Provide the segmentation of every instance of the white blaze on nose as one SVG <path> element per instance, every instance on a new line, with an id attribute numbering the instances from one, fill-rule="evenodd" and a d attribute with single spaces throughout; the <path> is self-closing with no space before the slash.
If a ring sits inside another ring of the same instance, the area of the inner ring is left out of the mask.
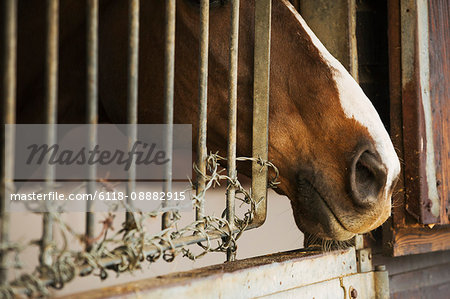
<path id="1" fill-rule="evenodd" d="M 332 56 L 312 31 L 300 15 L 288 1 L 284 1 L 288 7 L 296 17 L 305 31 L 310 37 L 313 43 L 320 53 L 323 58 L 334 71 L 333 76 L 339 92 L 340 103 L 345 114 L 348 118 L 353 118 L 369 130 L 368 131 L 375 143 L 375 147 L 387 171 L 387 179 L 385 189 L 385 197 L 387 197 L 393 182 L 400 172 L 400 163 L 389 136 L 377 112 L 370 101 L 364 93 L 359 85 L 338 60 Z"/>
<path id="2" fill-rule="evenodd" d="M 345 113 L 348 118 L 353 118 L 369 130 L 368 131 L 375 143 L 375 147 L 387 171 L 387 177 L 385 189 L 385 196 L 387 197 L 393 183 L 400 171 L 400 163 L 388 133 L 385 128 L 377 112 L 370 101 L 364 93 L 361 88 L 349 73 L 340 65 L 342 69 L 337 69 L 334 76 L 339 92 L 341 105 Z M 336 63 L 341 63 L 334 59 Z"/>

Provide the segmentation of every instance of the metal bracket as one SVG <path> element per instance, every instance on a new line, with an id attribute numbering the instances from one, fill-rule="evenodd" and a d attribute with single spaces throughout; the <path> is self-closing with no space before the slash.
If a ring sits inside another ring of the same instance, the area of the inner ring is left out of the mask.
<path id="1" fill-rule="evenodd" d="M 356 255 L 357 269 L 359 273 L 368 272 L 372 271 L 372 253 L 371 248 L 364 248 L 364 239 L 362 235 L 356 235 L 354 238 L 355 247 L 356 251 Z"/>
<path id="2" fill-rule="evenodd" d="M 372 253 L 371 248 L 365 248 L 356 251 L 357 269 L 359 273 L 368 272 L 372 271 Z"/>

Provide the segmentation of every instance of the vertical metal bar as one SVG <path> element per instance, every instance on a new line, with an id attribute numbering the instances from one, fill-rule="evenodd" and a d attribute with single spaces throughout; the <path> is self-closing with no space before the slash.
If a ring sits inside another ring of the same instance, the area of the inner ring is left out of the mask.
<path id="1" fill-rule="evenodd" d="M 375 267 L 374 277 L 375 291 L 375 298 L 378 299 L 388 299 L 390 298 L 389 285 L 389 275 L 385 265 L 379 265 Z"/>
<path id="2" fill-rule="evenodd" d="M 4 37 L 3 76 L 3 86 L 2 105 L 3 113 L 2 117 L 5 124 L 15 124 L 16 96 L 16 59 L 17 37 L 17 0 L 6 0 L 4 8 Z M 0 212 L 0 243 L 4 249 L 9 240 L 9 214 L 7 210 L 9 202 L 9 195 L 14 189 L 13 181 L 14 159 L 14 130 L 13 126 L 6 128 L 6 126 L 1 131 L 0 165 L 1 169 Z M 5 252 L 0 251 L 0 285 L 6 283 L 8 271 L 7 266 L 7 257 Z"/>
<path id="3" fill-rule="evenodd" d="M 347 0 L 348 10 L 348 23 L 349 45 L 349 68 L 350 72 L 354 79 L 358 82 L 359 80 L 358 53 L 357 51 L 356 26 L 357 28 L 356 19 L 357 14 L 356 11 L 356 0 Z"/>
<path id="4" fill-rule="evenodd" d="M 207 136 L 207 89 L 208 67 L 208 53 L 209 31 L 209 0 L 201 0 L 200 13 L 200 49 L 199 53 L 200 57 L 199 78 L 199 119 L 197 152 L 198 156 L 197 165 L 201 173 L 206 174 L 206 168 L 207 146 L 206 144 Z M 204 191 L 205 185 L 205 178 L 199 174 L 197 177 L 197 188 L 196 192 L 198 196 L 200 194 Z M 199 207 L 196 210 L 196 219 L 198 220 L 204 217 L 204 199 L 199 203 Z"/>
<path id="5" fill-rule="evenodd" d="M 56 142 L 57 105 L 58 81 L 58 49 L 59 13 L 59 0 L 47 0 L 47 41 L 46 64 L 46 119 L 49 126 L 46 138 L 47 144 L 52 145 Z M 53 238 L 53 228 L 52 230 L 53 221 L 51 213 L 45 212 L 43 216 L 43 232 L 41 240 L 40 261 L 43 264 L 51 264 L 51 257 L 47 255 L 47 249 Z M 46 179 L 45 188 L 46 192 L 50 191 L 54 187 L 55 173 L 55 168 L 47 162 L 46 173 Z M 48 202 L 46 207 L 49 208 Z"/>
<path id="6" fill-rule="evenodd" d="M 98 105 L 98 0 L 87 0 L 87 84 L 87 121 L 90 126 L 88 144 L 89 148 L 93 148 L 97 142 Z M 92 211 L 94 202 L 87 200 L 86 227 L 86 236 L 90 241 L 94 236 L 94 225 L 95 215 Z M 87 194 L 94 194 L 96 189 L 96 169 L 95 165 L 89 167 L 88 173 Z M 90 249 L 88 245 L 87 247 L 88 251 Z"/>
<path id="7" fill-rule="evenodd" d="M 128 33 L 129 42 L 128 57 L 128 88 L 127 115 L 129 148 L 130 150 L 137 139 L 138 106 L 138 85 L 139 41 L 139 10 L 140 0 L 129 0 Z M 136 168 L 135 163 L 132 163 L 128 173 L 127 192 L 128 196 L 127 201 L 131 207 L 132 201 L 131 193 L 135 191 L 136 185 Z M 131 213 L 126 213 L 126 220 L 130 225 L 134 220 Z"/>
<path id="8" fill-rule="evenodd" d="M 164 99 L 165 103 L 164 110 L 164 121 L 166 125 L 165 136 L 165 149 L 166 157 L 170 160 L 166 165 L 165 170 L 163 190 L 166 193 L 171 192 L 172 188 L 172 156 L 173 134 L 173 113 L 174 91 L 174 79 L 175 57 L 175 32 L 176 10 L 176 0 L 167 0 L 166 5 L 165 18 L 166 16 L 165 45 L 165 80 Z M 163 214 L 162 221 L 162 225 L 163 229 L 169 227 L 171 224 L 172 213 L 167 212 Z M 163 202 L 163 208 L 167 205 Z"/>
<path id="9" fill-rule="evenodd" d="M 232 181 L 235 181 L 237 177 L 236 166 L 236 142 L 237 114 L 237 90 L 238 68 L 238 43 L 239 21 L 239 0 L 232 0 L 231 19 L 230 43 L 229 62 L 229 75 L 228 98 L 229 117 L 228 128 L 228 142 L 227 165 L 227 169 L 228 175 Z M 226 217 L 231 226 L 234 228 L 235 206 L 235 188 L 233 184 L 229 183 L 227 188 L 226 205 Z M 227 260 L 234 260 L 233 252 L 230 247 L 227 251 Z"/>
<path id="10" fill-rule="evenodd" d="M 254 60 L 254 88 L 253 113 L 252 157 L 260 158 L 264 161 L 268 159 L 268 133 L 269 111 L 269 88 L 270 66 L 270 49 L 271 27 L 271 0 L 260 0 L 255 2 L 255 37 Z M 256 202 L 256 211 L 251 227 L 256 227 L 262 225 L 266 219 L 267 193 L 267 168 L 254 161 L 252 164 L 252 190 L 254 198 Z"/>

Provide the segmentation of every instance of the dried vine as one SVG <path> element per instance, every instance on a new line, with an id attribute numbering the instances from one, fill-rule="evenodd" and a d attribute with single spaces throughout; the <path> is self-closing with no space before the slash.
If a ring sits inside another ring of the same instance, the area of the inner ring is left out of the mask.
<path id="1" fill-rule="evenodd" d="M 155 234 L 149 234 L 145 229 L 145 220 L 158 216 L 167 210 L 159 210 L 151 213 L 133 212 L 127 207 L 128 211 L 134 215 L 134 223 L 122 223 L 122 229 L 110 236 L 110 232 L 114 231 L 113 225 L 115 214 L 112 210 L 105 219 L 101 221 L 102 231 L 97 237 L 90 239 L 81 234 L 77 234 L 62 218 L 60 213 L 51 212 L 63 240 L 61 248 L 54 244 L 48 249 L 53 261 L 51 265 L 38 265 L 33 273 L 24 273 L 8 284 L 0 287 L 0 298 L 12 298 L 19 291 L 31 297 L 44 296 L 49 296 L 48 286 L 59 289 L 79 275 L 98 275 L 102 280 L 108 278 L 108 270 L 118 273 L 140 269 L 144 261 L 154 262 L 161 258 L 167 262 L 171 262 L 180 254 L 194 261 L 210 252 L 226 252 L 228 248 L 237 249 L 236 242 L 253 219 L 258 203 L 253 200 L 251 189 L 246 191 L 238 180 L 233 180 L 224 174 L 225 170 L 219 162 L 227 160 L 216 153 L 211 153 L 207 158 L 207 173 L 201 173 L 195 163 L 193 168 L 197 175 L 205 178 L 205 188 L 201 193 L 195 194 L 195 184 L 190 180 L 190 191 L 192 195 L 194 209 L 205 199 L 206 192 L 225 181 L 230 186 L 234 186 L 236 190 L 236 199 L 247 205 L 248 209 L 242 218 L 235 216 L 234 226 L 238 230 L 232 231 L 230 223 L 223 217 L 207 216 L 184 227 L 179 229 L 177 224 L 181 216 L 173 210 L 174 222 L 172 226 Z M 39 245 L 39 241 L 32 241 L 25 245 L 17 244 L 9 244 L 0 249 L 5 254 L 11 254 L 15 257 L 11 268 L 21 269 L 20 254 L 28 245 Z M 186 246 L 175 247 L 174 240 L 193 235 L 203 237 L 204 242 L 199 243 L 201 250 L 200 254 L 195 254 Z M 266 167 L 274 170 L 275 175 L 269 182 L 269 188 L 275 188 L 277 184 L 278 170 L 271 162 L 256 158 L 241 157 L 236 160 L 242 162 L 249 161 L 258 163 L 262 169 Z M 68 236 L 74 237 L 91 249 L 89 252 L 71 250 L 68 246 Z M 219 232 L 223 237 L 217 240 L 217 245 L 213 246 L 210 234 Z M 114 186 L 106 181 L 100 181 L 103 190 L 113 190 Z M 121 261 L 106 267 L 102 262 L 106 258 Z M 146 254 L 144 249 L 150 246 L 157 248 L 156 253 Z"/>

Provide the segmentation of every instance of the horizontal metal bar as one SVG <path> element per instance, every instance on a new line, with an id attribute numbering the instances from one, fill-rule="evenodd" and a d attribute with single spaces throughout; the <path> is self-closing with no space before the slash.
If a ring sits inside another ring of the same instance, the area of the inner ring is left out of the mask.
<path id="1" fill-rule="evenodd" d="M 254 84 L 253 117 L 252 154 L 253 158 L 260 158 L 264 161 L 268 161 L 268 144 L 269 122 L 269 88 L 270 66 L 270 50 L 271 28 L 271 0 L 261 0 L 255 2 L 255 37 L 254 60 Z M 267 211 L 267 190 L 268 168 L 256 162 L 252 162 L 252 190 L 254 198 L 257 204 L 254 218 L 249 228 L 258 227 L 265 222 Z"/>
<path id="2" fill-rule="evenodd" d="M 3 113 L 2 117 L 4 124 L 15 124 L 16 96 L 16 74 L 17 28 L 17 0 L 6 0 L 4 8 L 4 16 L 5 28 L 4 35 L 3 64 L 4 68 L 2 73 L 3 77 L 3 83 L 2 106 Z M 9 193 L 13 191 L 13 185 L 12 176 L 14 169 L 14 127 L 8 127 L 8 129 L 2 128 L 0 135 L 1 142 L 0 155 L 1 181 L 0 188 L 0 245 L 6 245 L 9 240 L 9 223 L 8 202 Z M 8 265 L 6 253 L 0 251 L 0 285 L 6 283 L 8 271 L 7 266 Z"/>

